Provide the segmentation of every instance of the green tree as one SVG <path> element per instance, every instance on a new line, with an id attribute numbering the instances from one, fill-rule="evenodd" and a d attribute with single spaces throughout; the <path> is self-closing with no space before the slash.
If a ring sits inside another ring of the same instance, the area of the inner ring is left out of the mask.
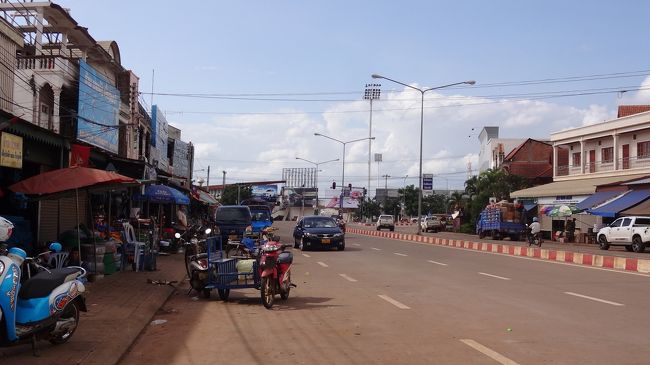
<path id="1" fill-rule="evenodd" d="M 249 185 L 243 185 L 236 184 L 232 185 L 227 185 L 222 193 L 220 201 L 222 205 L 237 205 L 242 201 L 248 199 L 252 197 L 252 187 Z M 237 201 L 238 195 L 239 193 L 239 201 Z"/>
<path id="2" fill-rule="evenodd" d="M 431 194 L 423 197 L 422 204 L 422 214 L 439 214 L 446 213 L 446 206 L 447 196 L 440 194 Z"/>
<path id="3" fill-rule="evenodd" d="M 393 198 L 388 198 L 382 205 L 382 210 L 384 214 L 387 214 L 392 215 L 397 217 L 401 211 L 401 203 L 399 199 Z"/>
<path id="4" fill-rule="evenodd" d="M 398 190 L 401 197 L 405 205 L 405 211 L 407 215 L 412 216 L 417 216 L 418 198 L 419 188 L 417 188 L 413 185 L 409 185 L 404 188 Z"/>
<path id="5" fill-rule="evenodd" d="M 488 203 L 490 198 L 494 197 L 497 201 L 510 199 L 510 192 L 525 188 L 530 185 L 529 181 L 519 176 L 510 174 L 502 170 L 496 170 L 490 169 L 483 172 L 478 176 L 474 176 L 465 182 L 465 190 L 470 199 L 468 206 L 471 221 L 474 222 L 480 213 Z"/>
<path id="6" fill-rule="evenodd" d="M 379 203 L 374 199 L 363 199 L 359 204 L 359 208 L 355 212 L 355 216 L 359 218 L 368 218 L 371 220 L 375 217 L 381 214 L 381 208 Z"/>
<path id="7" fill-rule="evenodd" d="M 462 192 L 460 192 L 456 191 L 451 194 L 449 198 L 447 203 L 450 210 L 451 211 L 461 210 L 465 208 L 466 201 L 465 196 Z"/>

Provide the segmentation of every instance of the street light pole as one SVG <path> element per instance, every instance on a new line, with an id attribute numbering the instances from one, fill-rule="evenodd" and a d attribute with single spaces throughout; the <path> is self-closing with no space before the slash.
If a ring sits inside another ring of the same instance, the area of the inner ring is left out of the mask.
<path id="1" fill-rule="evenodd" d="M 421 229 L 422 195 L 422 178 L 423 134 L 423 124 L 424 102 L 424 94 L 429 91 L 440 89 L 463 84 L 474 85 L 476 81 L 472 80 L 449 84 L 441 86 L 423 89 L 412 86 L 393 79 L 376 74 L 372 74 L 372 78 L 377 79 L 384 79 L 409 88 L 419 91 L 421 94 L 421 112 L 420 135 L 419 165 L 419 182 L 418 205 L 418 222 L 417 235 L 421 235 L 422 230 Z"/>
<path id="2" fill-rule="evenodd" d="M 339 161 L 339 158 L 326 161 L 319 162 L 315 162 L 302 158 L 298 157 L 294 157 L 298 160 L 301 160 L 312 164 L 315 165 L 316 169 L 316 173 L 315 177 L 316 183 L 316 209 L 318 209 L 318 187 L 319 183 L 318 179 L 319 165 L 331 162 Z M 304 190 L 303 193 L 304 195 Z"/>
<path id="3" fill-rule="evenodd" d="M 381 176 L 384 178 L 385 178 L 385 182 L 384 199 L 384 213 L 386 213 L 386 209 L 387 195 L 387 181 L 391 176 L 387 174 Z"/>
<path id="4" fill-rule="evenodd" d="M 365 88 L 364 97 L 365 100 L 369 100 L 370 104 L 369 132 L 368 149 L 368 178 L 367 191 L 370 191 L 371 171 L 372 144 L 372 124 L 373 104 L 373 100 L 377 100 L 380 98 L 381 90 L 381 84 L 366 84 Z"/>
<path id="5" fill-rule="evenodd" d="M 345 171 L 345 158 L 346 146 L 347 144 L 367 140 L 374 140 L 376 137 L 369 137 L 363 138 L 347 141 L 342 141 L 338 139 L 325 135 L 318 133 L 314 133 L 315 136 L 320 136 L 334 141 L 339 143 L 343 145 L 342 167 L 341 194 L 339 201 L 340 210 L 342 207 L 343 194 L 345 187 L 344 183 Z"/>

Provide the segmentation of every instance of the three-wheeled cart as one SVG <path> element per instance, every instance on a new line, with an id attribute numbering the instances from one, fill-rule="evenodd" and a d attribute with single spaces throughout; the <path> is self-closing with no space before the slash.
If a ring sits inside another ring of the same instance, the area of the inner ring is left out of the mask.
<path id="1" fill-rule="evenodd" d="M 222 244 L 222 240 L 220 236 L 207 238 L 206 242 L 208 269 L 208 280 L 202 291 L 203 297 L 209 297 L 211 290 L 216 289 L 221 300 L 227 300 L 231 289 L 235 289 L 254 288 L 259 289 L 261 280 L 258 268 L 259 262 L 253 258 L 233 257 L 227 258 Z"/>

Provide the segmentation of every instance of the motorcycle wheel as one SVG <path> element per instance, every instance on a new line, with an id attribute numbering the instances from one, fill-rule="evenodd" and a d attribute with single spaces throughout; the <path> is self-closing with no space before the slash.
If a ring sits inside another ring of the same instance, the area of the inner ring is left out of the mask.
<path id="1" fill-rule="evenodd" d="M 287 291 L 280 291 L 280 298 L 283 300 L 287 300 L 289 297 L 291 286 L 291 278 L 290 273 L 291 272 L 287 273 L 289 286 L 288 284 L 286 290 Z"/>
<path id="2" fill-rule="evenodd" d="M 72 336 L 78 326 L 79 320 L 79 307 L 78 309 L 77 304 L 74 300 L 64 308 L 63 312 L 57 322 L 69 321 L 72 322 L 72 326 L 65 331 L 56 335 L 52 335 L 49 340 L 52 344 L 57 345 L 62 344 L 68 341 Z"/>
<path id="3" fill-rule="evenodd" d="M 209 289 L 202 289 L 201 292 L 203 298 L 208 299 L 210 298 L 211 294 L 211 290 Z"/>
<path id="4" fill-rule="evenodd" d="M 274 297 L 273 282 L 272 278 L 266 277 L 261 279 L 261 285 L 260 290 L 262 303 L 266 309 L 271 309 L 274 303 Z"/>

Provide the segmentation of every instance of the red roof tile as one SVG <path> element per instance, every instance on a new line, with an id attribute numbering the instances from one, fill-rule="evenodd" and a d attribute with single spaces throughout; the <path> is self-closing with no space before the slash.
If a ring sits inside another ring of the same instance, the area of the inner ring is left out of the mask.
<path id="1" fill-rule="evenodd" d="M 619 118 L 632 115 L 637 114 L 644 112 L 650 111 L 650 105 L 619 105 L 618 110 L 618 118 Z"/>

